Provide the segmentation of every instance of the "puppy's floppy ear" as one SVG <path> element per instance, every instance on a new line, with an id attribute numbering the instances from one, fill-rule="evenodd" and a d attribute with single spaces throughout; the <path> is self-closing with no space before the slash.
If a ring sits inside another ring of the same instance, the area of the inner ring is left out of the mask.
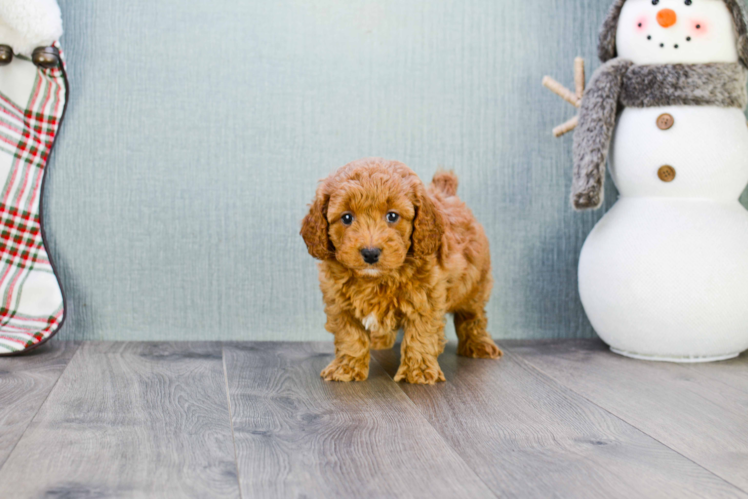
<path id="1" fill-rule="evenodd" d="M 328 223 L 326 215 L 329 198 L 325 185 L 321 185 L 318 189 L 314 200 L 310 207 L 309 213 L 303 218 L 300 234 L 306 243 L 309 254 L 315 258 L 321 260 L 326 260 L 334 257 L 334 250 L 330 242 L 328 232 Z"/>
<path id="2" fill-rule="evenodd" d="M 443 219 L 441 214 L 429 196 L 424 186 L 419 182 L 415 189 L 416 201 L 416 215 L 413 223 L 412 244 L 411 249 L 416 256 L 426 256 L 434 254 L 440 250 L 444 231 Z"/>

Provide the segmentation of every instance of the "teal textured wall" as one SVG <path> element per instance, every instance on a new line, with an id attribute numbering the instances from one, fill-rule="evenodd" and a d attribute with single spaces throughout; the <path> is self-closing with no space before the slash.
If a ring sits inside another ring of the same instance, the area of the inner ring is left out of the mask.
<path id="1" fill-rule="evenodd" d="M 585 237 L 604 212 L 573 213 L 567 200 L 571 178 L 571 137 L 553 139 L 550 128 L 572 116 L 575 110 L 539 85 L 544 73 L 571 85 L 573 57 L 581 54 L 596 69 L 596 33 L 610 2 L 604 0 L 411 0 L 405 1 L 61 0 L 71 91 L 68 113 L 47 175 L 45 217 L 51 255 L 57 263 L 68 302 L 68 318 L 60 337 L 70 339 L 328 339 L 314 263 L 297 232 L 318 179 L 347 162 L 367 155 L 403 160 L 428 181 L 438 165 L 453 168 L 461 178 L 460 194 L 484 225 L 491 239 L 496 287 L 489 308 L 490 331 L 498 338 L 585 337 L 594 335 L 578 299 L 576 277 L 577 258 Z M 609 182 L 606 206 L 615 201 L 615 190 Z"/>

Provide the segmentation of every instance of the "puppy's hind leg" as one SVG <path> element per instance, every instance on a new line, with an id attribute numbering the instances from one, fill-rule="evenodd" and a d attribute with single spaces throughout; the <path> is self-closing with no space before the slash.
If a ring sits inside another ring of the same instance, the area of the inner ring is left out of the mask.
<path id="1" fill-rule="evenodd" d="M 456 311 L 454 314 L 454 320 L 458 341 L 457 355 L 475 358 L 485 358 L 498 359 L 503 355 L 502 351 L 498 348 L 486 330 L 487 320 L 484 309 L 479 311 Z"/>
<path id="2" fill-rule="evenodd" d="M 391 331 L 385 332 L 379 331 L 371 332 L 371 350 L 387 350 L 392 348 L 395 344 L 397 335 L 397 331 Z"/>
<path id="3" fill-rule="evenodd" d="M 457 354 L 464 357 L 498 359 L 503 355 L 502 351 L 497 347 L 487 331 L 487 319 L 485 311 L 485 307 L 490 290 L 490 283 L 485 282 L 481 284 L 482 290 L 469 300 L 460 305 L 454 312 L 454 321 L 458 342 Z"/>

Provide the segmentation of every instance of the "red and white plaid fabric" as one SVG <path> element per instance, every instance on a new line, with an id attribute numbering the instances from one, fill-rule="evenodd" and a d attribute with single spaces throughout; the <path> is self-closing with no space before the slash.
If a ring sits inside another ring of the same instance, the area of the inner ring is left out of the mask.
<path id="1" fill-rule="evenodd" d="M 64 112 L 67 95 L 67 84 L 63 68 L 40 69 L 27 60 L 16 57 L 11 64 L 0 68 L 0 181 L 2 188 L 0 195 L 0 355 L 24 351 L 50 338 L 60 327 L 64 314 L 62 293 L 43 242 L 40 215 L 41 188 L 46 165 Z"/>

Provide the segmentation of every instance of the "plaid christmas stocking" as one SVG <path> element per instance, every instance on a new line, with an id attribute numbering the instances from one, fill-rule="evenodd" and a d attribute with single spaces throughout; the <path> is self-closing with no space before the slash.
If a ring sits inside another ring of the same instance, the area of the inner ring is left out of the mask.
<path id="1" fill-rule="evenodd" d="M 41 205 L 43 183 L 47 162 L 65 111 L 68 87 L 62 56 L 56 59 L 59 46 L 56 42 L 45 54 L 35 52 L 32 58 L 11 54 L 11 62 L 0 67 L 0 208 L 0 355 L 18 353 L 37 347 L 53 336 L 61 326 L 64 316 L 63 294 L 45 247 Z"/>

